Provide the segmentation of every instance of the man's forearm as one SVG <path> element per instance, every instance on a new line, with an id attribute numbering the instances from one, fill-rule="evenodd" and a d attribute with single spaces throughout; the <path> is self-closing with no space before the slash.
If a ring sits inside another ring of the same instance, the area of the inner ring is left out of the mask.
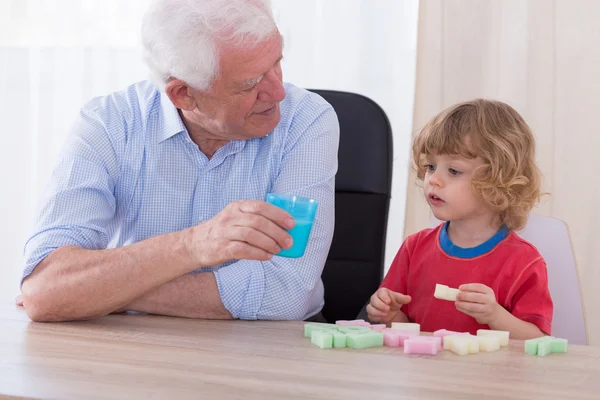
<path id="1" fill-rule="evenodd" d="M 123 307 L 145 293 L 193 270 L 201 266 L 194 265 L 187 249 L 185 231 L 158 236 L 130 245 L 114 249 L 100 250 L 89 250 L 76 247 L 63 247 L 54 251 L 42 261 L 24 282 L 22 288 L 24 305 L 30 318 L 39 321 L 54 321 L 84 319 L 105 315 Z"/>
<path id="2" fill-rule="evenodd" d="M 182 276 L 164 284 L 146 293 L 125 307 L 125 310 L 145 312 L 147 313 L 192 318 L 217 319 L 232 319 L 231 315 L 222 304 L 215 278 L 213 273 L 201 273 Z"/>

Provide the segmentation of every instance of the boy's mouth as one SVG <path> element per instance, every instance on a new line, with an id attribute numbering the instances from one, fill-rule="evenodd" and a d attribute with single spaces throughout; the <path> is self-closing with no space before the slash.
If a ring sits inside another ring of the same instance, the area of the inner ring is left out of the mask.
<path id="1" fill-rule="evenodd" d="M 431 192 L 428 196 L 429 200 L 436 203 L 441 203 L 445 201 L 440 197 L 432 193 Z"/>

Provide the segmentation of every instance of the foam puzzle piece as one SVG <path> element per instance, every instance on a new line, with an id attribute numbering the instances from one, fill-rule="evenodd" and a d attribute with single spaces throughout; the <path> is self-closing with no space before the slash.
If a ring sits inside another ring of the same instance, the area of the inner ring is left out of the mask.
<path id="1" fill-rule="evenodd" d="M 461 356 L 470 354 L 474 349 L 472 343 L 474 341 L 465 335 L 458 335 L 454 336 L 446 336 L 444 339 L 444 344 L 443 346 L 444 350 L 448 350 L 456 354 Z"/>
<path id="2" fill-rule="evenodd" d="M 404 343 L 405 343 L 410 340 L 413 343 L 418 341 L 425 342 L 431 342 L 435 343 L 438 350 L 439 351 L 443 350 L 442 342 L 442 338 L 440 337 L 428 336 L 413 336 L 406 339 L 405 339 Z"/>
<path id="3" fill-rule="evenodd" d="M 358 333 L 373 332 L 370 328 L 363 326 L 338 326 L 337 329 L 339 331 L 346 334 L 351 333 Z"/>
<path id="4" fill-rule="evenodd" d="M 459 293 L 459 289 L 451 288 L 445 285 L 440 284 L 436 284 L 435 290 L 434 293 L 434 297 L 438 299 L 450 301 L 456 301 L 457 294 Z"/>
<path id="5" fill-rule="evenodd" d="M 431 340 L 425 340 L 424 341 L 425 337 L 412 337 L 404 341 L 404 354 L 436 355 L 440 349 L 441 345 L 441 338 L 429 337 L 426 339 L 433 339 Z"/>
<path id="6" fill-rule="evenodd" d="M 526 340 L 524 343 L 524 347 L 525 353 L 532 355 L 545 356 L 551 353 L 567 353 L 568 340 L 554 337 L 550 336 L 545 336 L 543 337 Z"/>
<path id="7" fill-rule="evenodd" d="M 479 353 L 479 341 L 476 336 L 470 335 L 450 335 L 444 337 L 443 348 L 445 350 L 450 350 L 456 354 L 461 355 L 474 354 Z"/>
<path id="8" fill-rule="evenodd" d="M 391 329 L 395 330 L 404 331 L 413 331 L 419 333 L 420 331 L 420 324 L 416 323 L 405 323 L 393 322 L 391 325 Z"/>
<path id="9" fill-rule="evenodd" d="M 499 337 L 500 342 L 500 346 L 503 347 L 508 346 L 509 342 L 509 340 L 510 332 L 506 331 L 491 330 L 479 329 L 481 330 L 477 330 L 477 336 L 486 336 L 490 335 Z"/>
<path id="10" fill-rule="evenodd" d="M 414 337 L 418 337 L 420 333 L 413 331 L 400 331 L 388 328 L 387 328 L 382 331 L 384 335 L 384 345 L 391 347 L 401 347 L 404 345 L 404 341 L 409 338 Z"/>
<path id="11" fill-rule="evenodd" d="M 332 333 L 324 330 L 313 330 L 311 334 L 311 343 L 323 349 L 332 348 L 333 344 L 333 337 Z"/>
<path id="12" fill-rule="evenodd" d="M 444 338 L 447 336 L 466 335 L 471 335 L 467 332 L 457 332 L 444 329 L 441 329 L 434 332 L 433 331 L 433 336 L 436 337 L 440 337 L 442 340 L 442 346 L 444 342 Z"/>
<path id="13" fill-rule="evenodd" d="M 493 335 L 487 336 L 475 336 L 479 343 L 479 352 L 492 352 L 496 351 L 500 349 L 500 337 Z"/>
<path id="14" fill-rule="evenodd" d="M 313 330 L 332 330 L 337 331 L 337 326 L 332 324 L 318 323 L 306 323 L 308 324 L 304 324 L 304 336 L 307 337 L 311 337 L 311 334 Z"/>
<path id="15" fill-rule="evenodd" d="M 383 333 L 369 330 L 365 332 L 351 332 L 346 335 L 346 346 L 350 348 L 360 349 L 365 348 L 383 346 L 384 342 L 384 337 Z"/>
<path id="16" fill-rule="evenodd" d="M 567 339 L 558 338 L 554 338 L 550 340 L 542 341 L 538 344 L 538 356 L 545 356 L 551 353 L 567 353 L 567 347 L 568 343 Z"/>
<path id="17" fill-rule="evenodd" d="M 381 332 L 387 328 L 386 324 L 372 324 L 369 328 L 375 331 Z"/>
<path id="18" fill-rule="evenodd" d="M 336 330 L 331 330 L 333 331 L 328 332 L 332 334 L 333 342 L 333 347 L 336 348 L 346 348 L 347 338 L 346 334 Z"/>
<path id="19" fill-rule="evenodd" d="M 370 323 L 360 319 L 357 320 L 340 320 L 336 321 L 335 325 L 346 326 L 359 326 L 370 327 L 371 325 Z"/>

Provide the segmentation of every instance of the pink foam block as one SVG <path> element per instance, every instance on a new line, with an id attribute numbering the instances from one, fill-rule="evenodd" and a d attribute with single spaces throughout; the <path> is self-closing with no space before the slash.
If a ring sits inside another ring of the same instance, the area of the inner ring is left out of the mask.
<path id="1" fill-rule="evenodd" d="M 443 339 L 445 336 L 458 335 L 471 335 L 467 332 L 457 332 L 444 329 L 441 329 L 434 332 L 433 331 L 433 335 L 434 337 L 438 337 L 442 340 L 441 341 L 443 345 Z"/>
<path id="2" fill-rule="evenodd" d="M 374 324 L 370 326 L 371 329 L 378 332 L 382 332 L 387 328 L 386 324 Z"/>
<path id="3" fill-rule="evenodd" d="M 441 350 L 441 338 L 431 337 L 412 337 L 404 340 L 404 354 L 414 354 L 433 355 L 437 354 L 438 350 Z"/>
<path id="4" fill-rule="evenodd" d="M 361 319 L 357 320 L 340 320 L 336 321 L 336 325 L 345 326 L 358 326 L 371 327 L 371 324 Z"/>
<path id="5" fill-rule="evenodd" d="M 415 337 L 419 337 L 417 332 L 413 331 L 400 331 L 388 328 L 385 328 L 382 332 L 384 335 L 384 345 L 391 347 L 399 347 L 403 346 L 406 339 Z"/>

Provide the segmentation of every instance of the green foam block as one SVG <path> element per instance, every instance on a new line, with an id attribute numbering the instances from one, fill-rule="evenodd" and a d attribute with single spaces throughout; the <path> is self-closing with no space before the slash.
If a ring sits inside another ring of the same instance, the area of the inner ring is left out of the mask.
<path id="1" fill-rule="evenodd" d="M 333 341 L 333 347 L 336 348 L 345 348 L 347 343 L 347 335 L 339 331 L 330 330 L 331 335 L 332 333 Z"/>
<path id="2" fill-rule="evenodd" d="M 545 356 L 551 353 L 566 353 L 567 349 L 568 341 L 565 339 L 556 338 L 551 340 L 541 341 L 538 345 L 538 356 Z"/>
<path id="3" fill-rule="evenodd" d="M 333 344 L 333 337 L 332 333 L 325 330 L 313 330 L 311 334 L 311 343 L 312 343 L 323 349 L 332 348 Z"/>
<path id="4" fill-rule="evenodd" d="M 334 330 L 332 331 L 337 331 L 337 326 L 333 324 L 319 323 L 306 323 L 308 324 L 304 324 L 304 336 L 307 337 L 311 337 L 311 334 L 313 330 L 324 330 L 329 331 Z"/>
<path id="5" fill-rule="evenodd" d="M 384 338 L 383 333 L 369 330 L 370 331 L 356 332 L 351 332 L 346 335 L 346 346 L 352 348 L 356 349 L 374 347 L 383 346 Z"/>
<path id="6" fill-rule="evenodd" d="M 524 343 L 524 348 L 526 353 L 532 355 L 538 355 L 539 347 L 540 343 L 552 340 L 556 338 L 549 336 L 544 336 L 544 337 L 526 340 Z"/>
<path id="7" fill-rule="evenodd" d="M 341 326 L 337 325 L 337 330 L 343 333 L 362 333 L 369 332 L 373 331 L 370 328 L 361 326 Z"/>

